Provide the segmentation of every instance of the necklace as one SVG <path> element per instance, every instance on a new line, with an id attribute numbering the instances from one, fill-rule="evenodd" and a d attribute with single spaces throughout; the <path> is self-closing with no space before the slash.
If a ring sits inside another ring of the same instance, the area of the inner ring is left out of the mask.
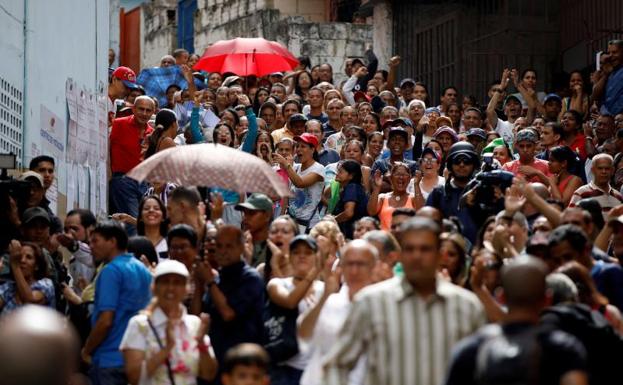
<path id="1" fill-rule="evenodd" d="M 394 195 L 394 197 L 396 201 L 400 201 L 402 198 L 402 196 L 396 195 Z"/>

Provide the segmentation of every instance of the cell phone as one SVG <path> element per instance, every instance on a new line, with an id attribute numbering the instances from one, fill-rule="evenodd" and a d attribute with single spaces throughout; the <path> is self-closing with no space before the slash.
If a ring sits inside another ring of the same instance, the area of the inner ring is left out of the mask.
<path id="1" fill-rule="evenodd" d="M 596 53 L 596 70 L 599 71 L 600 71 L 601 67 L 601 56 L 603 53 L 603 51 L 600 51 Z"/>

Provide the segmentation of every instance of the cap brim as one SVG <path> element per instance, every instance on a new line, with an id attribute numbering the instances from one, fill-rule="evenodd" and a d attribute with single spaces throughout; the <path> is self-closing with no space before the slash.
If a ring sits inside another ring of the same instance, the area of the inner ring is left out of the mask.
<path id="1" fill-rule="evenodd" d="M 294 248 L 297 244 L 302 243 L 303 243 L 310 247 L 313 251 L 317 251 L 318 250 L 317 245 L 315 245 L 308 241 L 304 239 L 295 239 L 290 243 L 289 248 L 290 249 Z"/>
<path id="2" fill-rule="evenodd" d="M 51 223 L 50 218 L 42 215 L 37 215 L 33 217 L 32 217 L 27 220 L 23 221 L 24 224 L 28 224 L 37 219 L 43 219 L 48 225 Z"/>
<path id="3" fill-rule="evenodd" d="M 240 211 L 246 209 L 258 211 L 260 211 L 262 210 L 252 205 L 247 202 L 243 202 L 245 203 L 240 203 L 236 205 L 235 206 L 235 210 L 239 210 Z"/>
<path id="4" fill-rule="evenodd" d="M 138 89 L 138 85 L 137 84 L 126 80 L 122 80 L 123 84 L 127 87 L 131 89 Z"/>

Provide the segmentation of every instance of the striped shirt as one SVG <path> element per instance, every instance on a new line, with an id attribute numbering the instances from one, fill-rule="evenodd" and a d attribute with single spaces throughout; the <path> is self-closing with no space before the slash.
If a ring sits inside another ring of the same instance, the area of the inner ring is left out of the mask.
<path id="1" fill-rule="evenodd" d="M 473 293 L 442 280 L 437 281 L 436 293 L 426 299 L 420 297 L 405 277 L 395 278 L 364 288 L 355 298 L 352 310 L 334 346 L 325 360 L 324 384 L 337 385 L 346 384 L 349 372 L 356 364 L 360 356 L 367 354 L 366 385 L 437 385 L 442 383 L 450 358 L 452 348 L 458 341 L 474 332 L 485 323 L 485 315 L 481 304 Z"/>
<path id="2" fill-rule="evenodd" d="M 578 188 L 572 196 L 569 207 L 575 207 L 581 199 L 589 198 L 593 198 L 601 205 L 604 220 L 607 220 L 608 212 L 613 208 L 623 203 L 623 195 L 608 185 L 608 192 L 601 189 L 592 182 L 589 183 Z"/>

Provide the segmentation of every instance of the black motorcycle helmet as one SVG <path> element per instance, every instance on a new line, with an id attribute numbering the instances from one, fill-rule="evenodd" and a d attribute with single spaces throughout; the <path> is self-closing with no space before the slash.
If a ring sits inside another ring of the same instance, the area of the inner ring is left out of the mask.
<path id="1" fill-rule="evenodd" d="M 474 172 L 480 167 L 480 159 L 478 155 L 475 150 L 474 146 L 468 142 L 464 141 L 461 141 L 456 143 L 451 146 L 446 159 L 446 163 L 447 167 L 450 171 L 455 159 L 460 155 L 467 156 L 471 161 L 474 166 Z"/>

